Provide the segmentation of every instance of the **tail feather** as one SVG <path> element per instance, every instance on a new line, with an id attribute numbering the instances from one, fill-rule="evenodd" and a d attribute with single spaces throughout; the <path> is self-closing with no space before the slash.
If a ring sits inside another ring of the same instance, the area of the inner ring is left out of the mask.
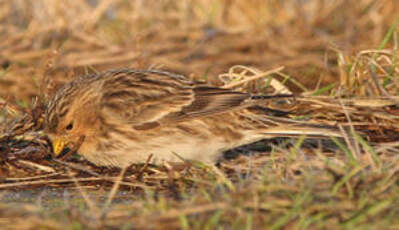
<path id="1" fill-rule="evenodd" d="M 344 137 L 343 133 L 338 129 L 334 127 L 328 126 L 315 125 L 309 124 L 305 124 L 307 125 L 286 125 L 266 128 L 263 133 L 263 134 L 267 136 L 269 135 L 272 137 L 276 136 L 281 137 L 294 137 L 305 136 L 309 138 L 319 138 L 340 137 Z"/>

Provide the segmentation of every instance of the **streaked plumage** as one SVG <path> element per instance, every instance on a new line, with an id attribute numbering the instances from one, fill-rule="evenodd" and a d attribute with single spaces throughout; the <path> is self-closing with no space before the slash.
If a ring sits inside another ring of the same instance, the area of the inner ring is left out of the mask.
<path id="1" fill-rule="evenodd" d="M 242 145 L 251 143 L 264 138 L 279 136 L 292 136 L 304 134 L 320 136 L 339 135 L 336 131 L 326 128 L 296 123 L 287 119 L 269 116 L 262 110 L 262 103 L 270 97 L 259 96 L 208 86 L 203 83 L 192 81 L 180 75 L 157 70 L 142 70 L 125 69 L 108 71 L 98 74 L 80 77 L 61 88 L 49 103 L 46 113 L 47 132 L 53 143 L 53 149 L 56 155 L 60 154 L 65 147 L 70 147 L 83 140 L 77 151 L 94 164 L 104 166 L 125 167 L 135 163 L 145 162 L 152 153 L 154 163 L 158 163 L 164 160 L 169 161 L 177 161 L 177 155 L 189 160 L 198 160 L 208 162 L 215 162 L 223 151 Z"/>

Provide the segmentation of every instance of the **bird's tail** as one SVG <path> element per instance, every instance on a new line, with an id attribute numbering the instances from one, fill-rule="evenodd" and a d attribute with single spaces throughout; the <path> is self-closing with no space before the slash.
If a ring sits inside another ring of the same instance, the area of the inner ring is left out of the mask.
<path id="1" fill-rule="evenodd" d="M 318 124 L 306 121 L 299 121 L 289 118 L 285 116 L 268 116 L 256 114 L 253 118 L 253 121 L 255 121 L 262 127 L 257 128 L 261 128 L 263 135 L 267 136 L 276 137 L 297 137 L 305 135 L 310 138 L 319 138 L 340 137 L 344 137 L 347 130 L 343 129 L 343 130 L 335 126 L 322 124 Z"/>
<path id="2" fill-rule="evenodd" d="M 321 138 L 325 139 L 326 138 L 333 137 L 344 138 L 344 132 L 335 127 L 331 126 L 324 125 L 302 124 L 290 124 L 288 125 L 280 125 L 278 126 L 265 128 L 263 131 L 263 135 L 273 137 L 294 137 L 305 136 L 308 138 Z"/>

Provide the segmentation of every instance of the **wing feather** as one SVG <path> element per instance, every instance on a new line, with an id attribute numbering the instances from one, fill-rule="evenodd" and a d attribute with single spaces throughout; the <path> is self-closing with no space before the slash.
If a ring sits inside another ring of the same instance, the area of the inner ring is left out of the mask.
<path id="1" fill-rule="evenodd" d="M 101 113 L 105 116 L 109 116 L 137 127 L 157 127 L 153 123 L 178 122 L 230 111 L 244 106 L 247 99 L 250 99 L 251 95 L 246 93 L 236 92 L 225 89 L 196 84 L 182 76 L 162 71 L 152 70 L 126 70 L 122 71 L 112 71 L 104 75 L 103 94 L 101 102 Z"/>
<path id="2" fill-rule="evenodd" d="M 193 88 L 194 98 L 193 102 L 189 105 L 182 108 L 180 112 L 170 114 L 166 118 L 167 120 L 180 121 L 206 116 L 213 115 L 213 114 L 222 113 L 248 106 L 247 100 L 250 99 L 250 94 L 232 91 L 226 89 L 204 86 Z"/>

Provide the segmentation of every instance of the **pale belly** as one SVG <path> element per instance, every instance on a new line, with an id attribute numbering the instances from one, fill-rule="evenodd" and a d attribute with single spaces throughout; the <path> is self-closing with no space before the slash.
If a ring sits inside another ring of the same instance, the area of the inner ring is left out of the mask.
<path id="1" fill-rule="evenodd" d="M 222 137 L 215 136 L 193 137 L 180 132 L 176 132 L 168 136 L 157 136 L 150 138 L 145 138 L 141 141 L 136 142 L 128 141 L 119 136 L 120 143 L 115 145 L 114 151 L 100 151 L 88 146 L 83 145 L 77 152 L 96 165 L 103 166 L 117 167 L 124 168 L 136 163 L 145 163 L 151 155 L 151 159 L 150 163 L 156 164 L 160 164 L 165 161 L 170 162 L 183 162 L 182 159 L 199 161 L 207 163 L 215 163 L 221 156 L 224 151 L 246 144 L 259 140 L 262 136 L 250 134 L 246 135 L 235 141 L 229 141 Z"/>
<path id="2" fill-rule="evenodd" d="M 117 150 L 104 152 L 98 151 L 89 152 L 80 150 L 79 153 L 92 162 L 97 165 L 119 167 L 126 167 L 136 163 L 145 163 L 151 155 L 151 163 L 156 164 L 160 164 L 165 161 L 170 162 L 183 162 L 183 159 L 200 161 L 208 163 L 214 163 L 224 151 L 230 148 L 230 145 L 221 140 L 212 140 L 204 141 L 201 139 L 189 138 L 178 135 L 174 137 L 164 138 L 155 138 L 149 143 L 134 143 L 122 145 Z"/>
<path id="3" fill-rule="evenodd" d="M 221 156 L 224 151 L 246 144 L 262 139 L 264 136 L 259 134 L 259 131 L 249 130 L 245 130 L 237 131 L 234 126 L 228 125 L 229 117 L 220 117 L 219 120 L 214 119 L 210 121 L 198 120 L 191 120 L 187 122 L 182 122 L 174 126 L 165 126 L 145 131 L 137 131 L 130 139 L 118 133 L 109 134 L 108 140 L 104 139 L 100 142 L 91 144 L 87 142 L 82 145 L 78 152 L 90 161 L 97 165 L 116 167 L 126 167 L 136 163 L 145 163 L 151 155 L 151 163 L 160 164 L 164 161 L 175 162 L 182 162 L 182 159 L 200 161 L 208 163 L 215 163 Z M 112 139 L 118 142 L 108 141 Z M 103 143 L 108 143 L 108 147 Z"/>

